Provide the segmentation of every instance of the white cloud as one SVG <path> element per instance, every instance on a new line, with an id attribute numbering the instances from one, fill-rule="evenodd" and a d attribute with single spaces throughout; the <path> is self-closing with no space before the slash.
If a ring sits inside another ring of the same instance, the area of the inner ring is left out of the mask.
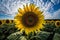
<path id="1" fill-rule="evenodd" d="M 60 10 L 57 11 L 53 13 L 53 17 L 52 14 L 49 12 L 47 11 L 51 8 L 53 10 L 52 6 L 53 8 L 53 4 L 51 3 L 58 4 L 60 1 L 60 0 L 51 0 L 51 2 L 48 2 L 48 1 L 45 3 L 44 4 L 43 0 L 38 1 L 40 0 L 33 0 L 38 7 L 40 7 L 41 10 L 45 12 L 43 13 L 45 17 L 45 19 L 50 19 L 55 18 L 53 19 L 58 18 L 60 17 Z M 7 11 L 5 10 L 3 11 L 7 13 L 5 14 L 10 14 L 13 18 L 17 12 L 18 8 L 23 8 L 23 4 L 24 6 L 26 3 L 30 3 L 30 0 L 26 1 L 28 0 L 24 1 L 21 2 L 20 0 L 16 0 L 12 2 L 12 0 L 7 1 L 7 4 L 2 4 L 4 5 L 3 9 L 5 7 L 9 10 Z M 37 5 L 36 3 L 37 1 Z M 0 8 L 0 10 L 1 10 L 1 9 Z"/>
<path id="2" fill-rule="evenodd" d="M 44 10 L 46 11 L 50 9 L 53 5 L 50 1 L 49 3 L 46 2 Z M 43 5 L 43 7 L 44 7 L 44 6 Z"/>
<path id="3" fill-rule="evenodd" d="M 45 17 L 45 19 L 60 19 L 60 9 L 58 10 L 57 11 L 52 14 L 54 15 L 50 14 L 52 13 L 46 12 L 43 13 Z"/>
<path id="4" fill-rule="evenodd" d="M 52 12 L 52 10 L 55 10 L 53 8 L 54 5 L 58 4 L 60 2 L 59 0 L 51 0 L 51 2 L 49 2 L 48 1 L 44 4 L 44 2 L 40 0 L 40 2 L 38 2 L 38 5 L 41 8 L 42 11 L 44 11 L 44 13 L 43 13 L 45 17 L 45 19 L 60 19 L 60 9 L 54 12 L 52 16 L 52 13 L 48 12 L 48 10 L 50 10 L 51 9 L 51 12 Z M 52 2 L 54 2 L 52 3 Z M 54 4 L 53 4 L 54 3 Z"/>
<path id="5" fill-rule="evenodd" d="M 58 10 L 55 12 L 54 11 L 53 19 L 60 19 L 60 9 Z"/>
<path id="6" fill-rule="evenodd" d="M 60 3 L 60 0 L 51 0 L 52 3 L 56 4 Z"/>
<path id="7" fill-rule="evenodd" d="M 50 2 L 46 2 L 46 4 L 44 4 L 43 0 L 38 1 L 37 0 L 35 1 L 34 1 L 36 4 L 36 1 L 38 2 L 36 5 L 42 8 L 40 9 L 45 12 L 44 13 L 45 19 L 51 19 L 52 17 L 52 15 L 48 12 L 46 11 L 48 10 L 54 5 Z M 10 3 L 10 6 L 6 8 L 8 8 L 9 11 L 10 10 L 9 14 L 10 14 L 14 17 L 17 12 L 18 8 L 23 8 L 23 4 L 24 5 L 27 3 L 29 3 L 29 1 L 22 1 L 24 2 L 18 1 L 19 2 L 14 1 L 16 2 Z M 9 8 L 10 8 L 11 9 L 9 9 Z"/>
<path id="8" fill-rule="evenodd" d="M 52 17 L 51 13 L 47 12 L 42 13 L 44 14 L 45 19 L 52 19 Z"/>
<path id="9" fill-rule="evenodd" d="M 53 6 L 52 2 L 47 1 L 45 4 L 43 0 L 41 0 L 37 2 L 37 6 L 40 7 L 41 10 L 43 11 L 47 11 L 51 8 L 54 9 L 52 8 Z"/>

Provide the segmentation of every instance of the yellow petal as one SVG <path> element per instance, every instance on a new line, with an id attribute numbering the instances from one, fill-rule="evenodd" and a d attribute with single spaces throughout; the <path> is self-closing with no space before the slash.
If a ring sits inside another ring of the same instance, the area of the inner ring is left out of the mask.
<path id="1" fill-rule="evenodd" d="M 39 7 L 35 7 L 37 8 L 34 8 L 33 12 L 38 11 L 39 11 Z"/>
<path id="2" fill-rule="evenodd" d="M 24 9 L 23 11 L 20 7 L 18 10 L 19 13 L 24 14 Z"/>

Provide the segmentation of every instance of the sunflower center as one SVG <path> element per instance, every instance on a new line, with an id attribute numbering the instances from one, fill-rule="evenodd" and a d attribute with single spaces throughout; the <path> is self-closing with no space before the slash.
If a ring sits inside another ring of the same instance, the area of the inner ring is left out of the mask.
<path id="1" fill-rule="evenodd" d="M 29 27 L 34 26 L 36 25 L 38 21 L 38 17 L 35 13 L 31 12 L 27 12 L 23 15 L 22 20 L 22 22 L 24 25 Z"/>
<path id="2" fill-rule="evenodd" d="M 1 20 L 0 22 L 0 26 L 2 24 Z"/>
<path id="3" fill-rule="evenodd" d="M 58 26 L 60 23 L 58 22 L 57 23 Z"/>
<path id="4" fill-rule="evenodd" d="M 6 20 L 6 23 L 9 23 L 9 20 Z"/>
<path id="5" fill-rule="evenodd" d="M 10 21 L 13 23 L 13 20 Z"/>

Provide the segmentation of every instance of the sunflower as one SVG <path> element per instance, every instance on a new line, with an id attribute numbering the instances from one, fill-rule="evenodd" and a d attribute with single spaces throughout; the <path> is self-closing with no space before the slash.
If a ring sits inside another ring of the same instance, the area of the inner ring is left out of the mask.
<path id="1" fill-rule="evenodd" d="M 56 21 L 55 23 L 56 27 L 60 27 L 60 21 Z"/>
<path id="2" fill-rule="evenodd" d="M 47 19 L 46 24 L 49 24 L 51 22 L 48 20 Z"/>
<path id="3" fill-rule="evenodd" d="M 5 22 L 5 20 L 0 20 L 0 25 L 3 25 Z"/>
<path id="4" fill-rule="evenodd" d="M 11 20 L 10 19 L 11 23 L 15 23 L 13 22 L 15 21 Z"/>
<path id="5" fill-rule="evenodd" d="M 2 25 L 2 21 L 0 19 L 0 25 Z"/>
<path id="6" fill-rule="evenodd" d="M 55 22 L 56 21 L 52 20 L 49 22 L 53 25 Z"/>
<path id="7" fill-rule="evenodd" d="M 11 20 L 7 20 L 9 19 L 5 20 L 6 25 L 7 24 L 10 24 L 11 22 Z"/>
<path id="8" fill-rule="evenodd" d="M 15 24 L 16 28 L 19 28 L 17 29 L 21 31 L 19 32 L 23 32 L 23 29 L 27 35 L 28 34 L 32 32 L 32 33 L 36 32 L 40 32 L 40 29 L 44 28 L 43 27 L 44 21 L 44 17 L 42 13 L 39 9 L 39 7 L 37 7 L 33 4 L 28 4 L 30 5 L 26 5 L 24 6 L 23 4 L 23 9 L 19 8 L 18 11 L 18 12 L 15 17 L 14 20 L 14 21 L 16 25 Z"/>

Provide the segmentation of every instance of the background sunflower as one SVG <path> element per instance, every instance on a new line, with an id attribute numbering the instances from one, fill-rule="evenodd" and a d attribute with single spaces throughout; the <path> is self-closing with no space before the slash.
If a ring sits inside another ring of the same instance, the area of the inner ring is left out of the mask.
<path id="1" fill-rule="evenodd" d="M 0 19 L 0 25 L 2 25 L 2 21 Z"/>
<path id="2" fill-rule="evenodd" d="M 39 32 L 41 31 L 39 30 L 43 28 L 44 21 L 44 17 L 42 13 L 39 9 L 39 8 L 34 5 L 35 4 L 30 4 L 28 5 L 22 5 L 25 7 L 23 9 L 19 8 L 18 10 L 18 14 L 16 15 L 14 20 L 16 25 L 15 25 L 18 29 L 19 30 L 21 31 L 19 32 L 23 32 L 23 29 L 27 35 L 28 34 L 32 32 L 36 32 L 34 33 Z"/>
<path id="3" fill-rule="evenodd" d="M 5 22 L 5 20 L 0 20 L 0 25 L 3 25 Z"/>
<path id="4" fill-rule="evenodd" d="M 7 25 L 11 24 L 11 20 L 7 20 L 9 19 L 5 20 L 5 22 Z"/>
<path id="5" fill-rule="evenodd" d="M 60 27 L 60 21 L 56 21 L 55 23 L 56 27 Z"/>

